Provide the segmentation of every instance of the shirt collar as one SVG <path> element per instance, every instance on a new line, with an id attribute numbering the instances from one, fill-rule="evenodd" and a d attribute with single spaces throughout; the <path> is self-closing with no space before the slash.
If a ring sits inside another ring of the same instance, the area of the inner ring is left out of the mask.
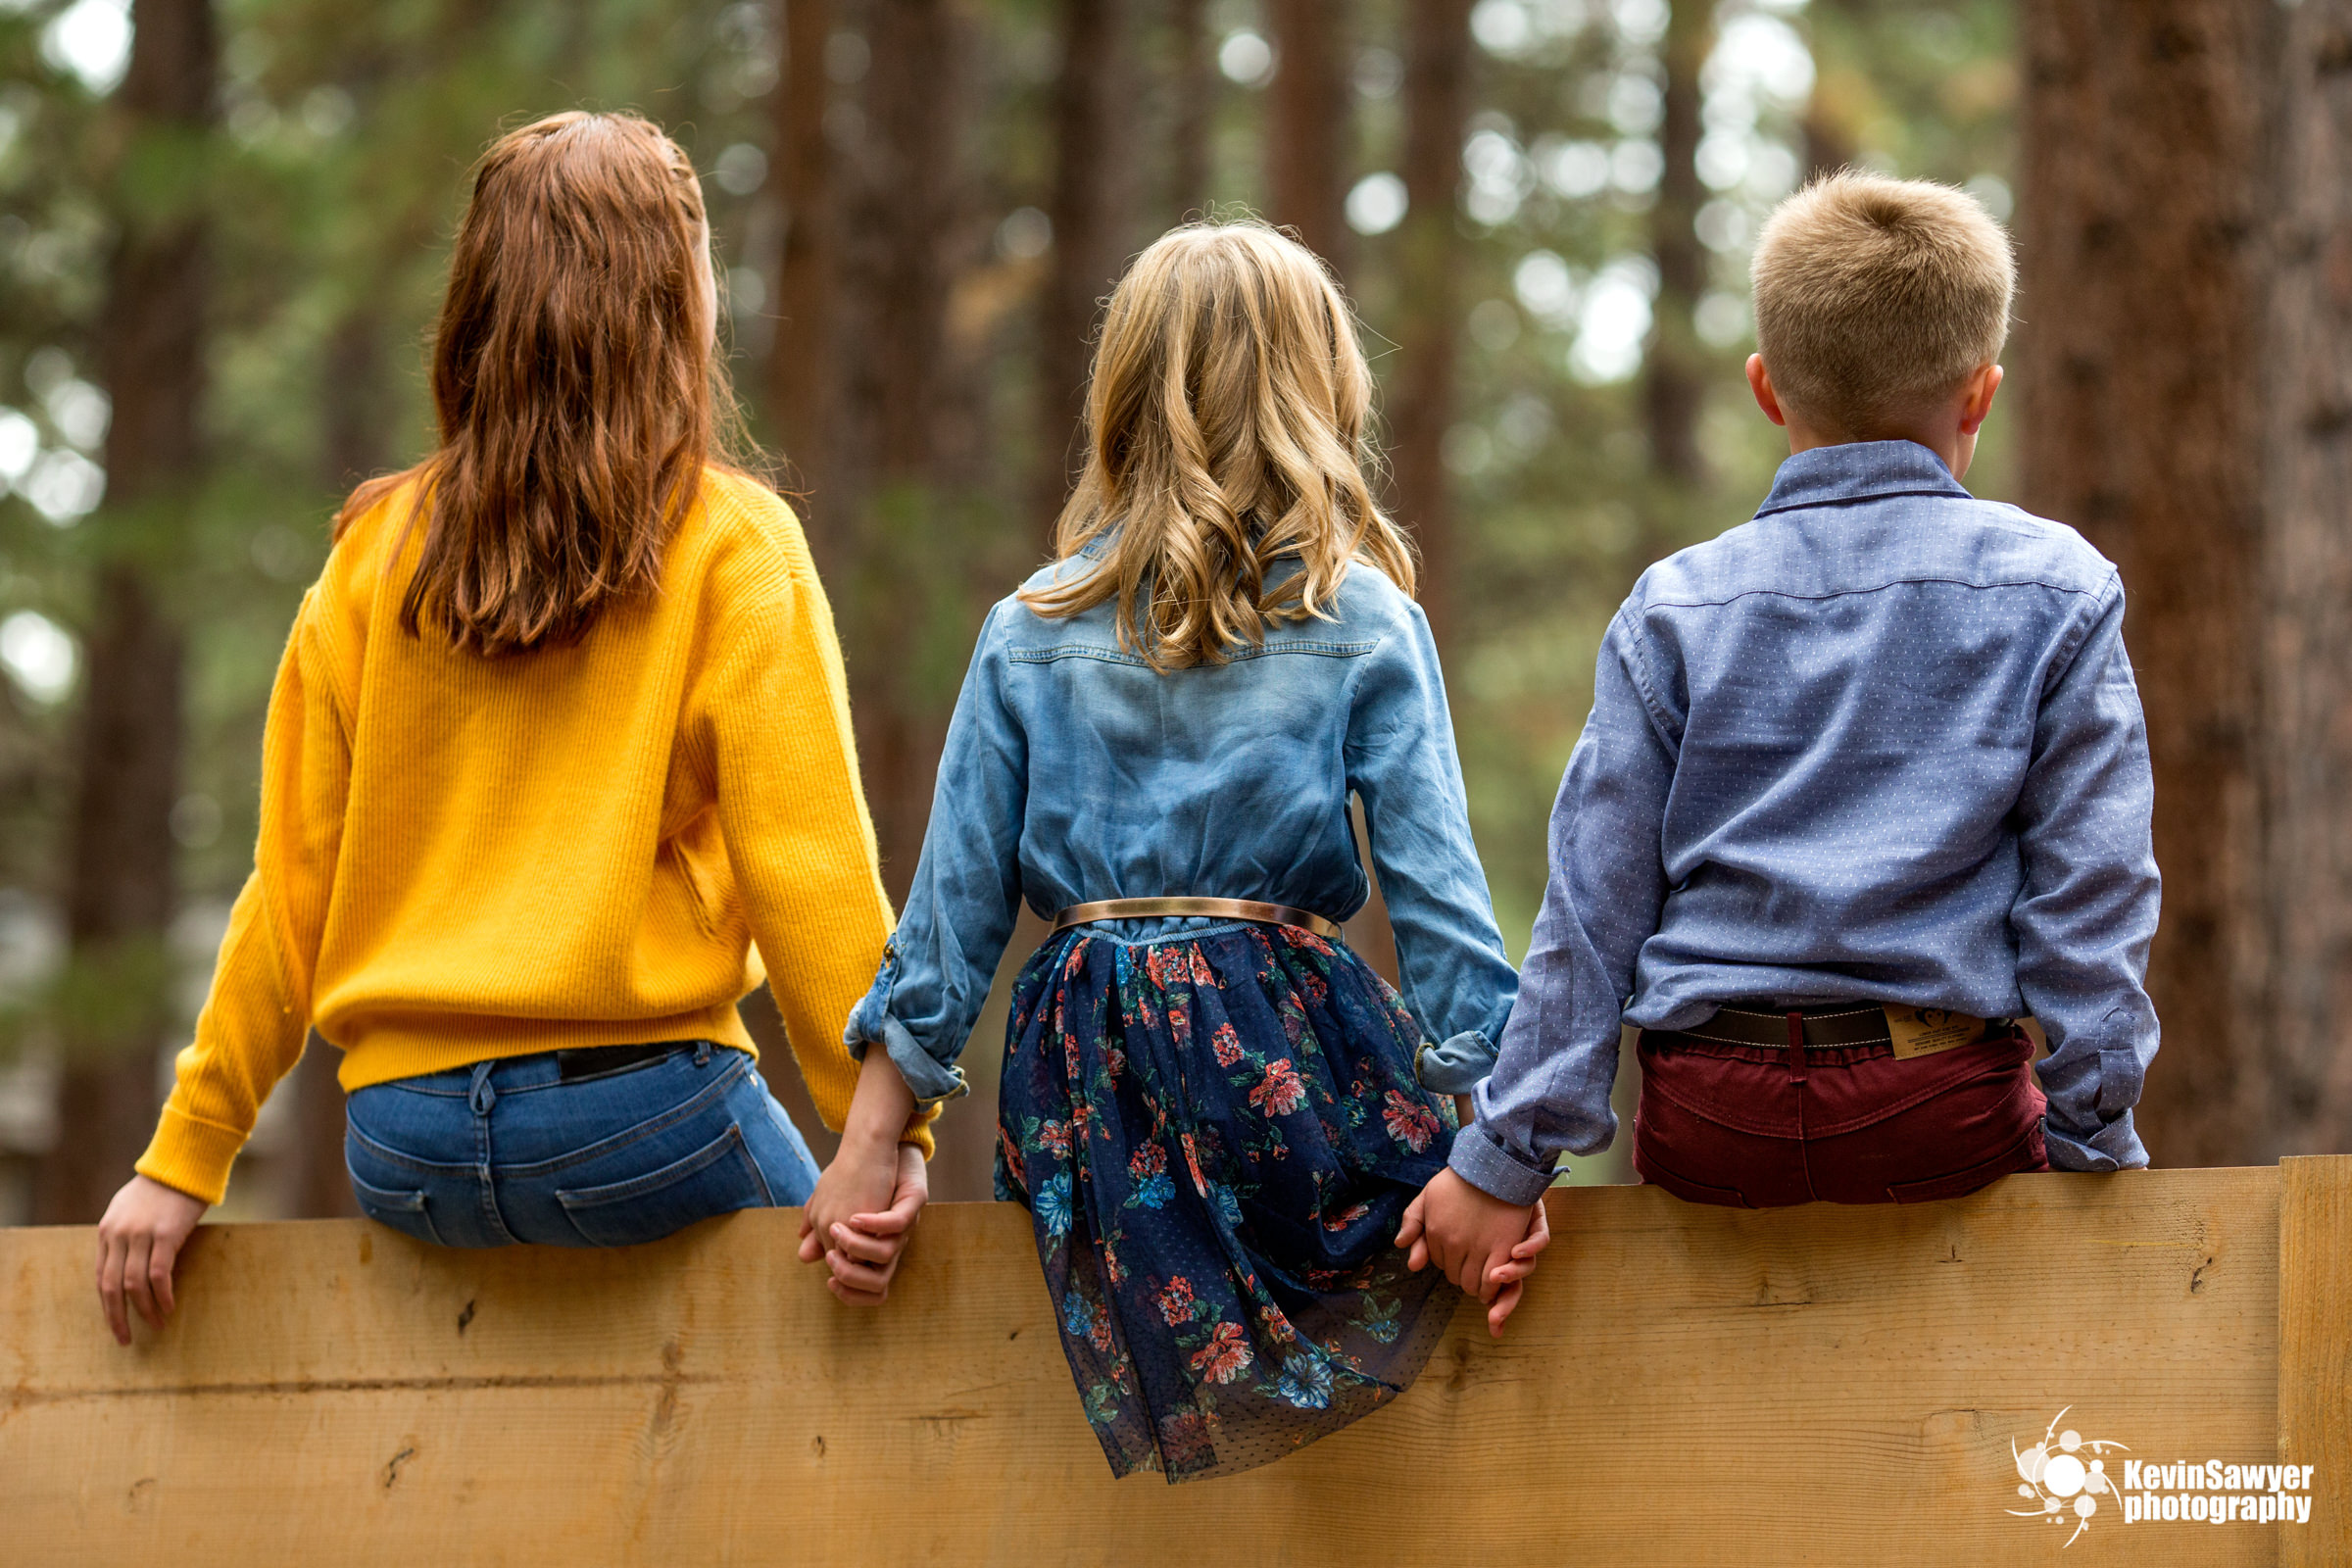
<path id="1" fill-rule="evenodd" d="M 1756 514 L 1760 515 L 1805 507 L 1841 504 L 1900 494 L 1926 494 L 1967 497 L 1971 494 L 1954 479 L 1938 456 L 1923 446 L 1903 439 L 1829 445 L 1793 454 L 1780 466 L 1773 487 Z"/>

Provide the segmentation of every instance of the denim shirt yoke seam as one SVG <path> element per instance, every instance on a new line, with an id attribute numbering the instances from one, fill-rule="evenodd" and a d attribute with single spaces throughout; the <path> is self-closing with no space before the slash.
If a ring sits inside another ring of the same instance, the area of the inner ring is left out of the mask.
<path id="1" fill-rule="evenodd" d="M 1751 519 L 1797 511 L 1865 505 L 1892 499 L 1923 498 L 1979 502 L 1979 498 L 1955 481 L 1948 487 L 1908 487 L 1874 490 L 1859 494 L 1842 496 L 1809 496 L 1758 508 Z"/>

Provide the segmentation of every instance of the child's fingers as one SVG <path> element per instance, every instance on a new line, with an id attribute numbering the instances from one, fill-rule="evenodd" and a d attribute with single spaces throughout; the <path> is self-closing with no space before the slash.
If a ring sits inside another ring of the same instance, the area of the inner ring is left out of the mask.
<path id="1" fill-rule="evenodd" d="M 1478 1294 L 1482 1301 L 1493 1302 L 1497 1293 L 1509 1282 L 1500 1272 L 1511 1260 L 1508 1251 L 1498 1250 L 1489 1254 L 1483 1261 L 1480 1271 L 1480 1288 Z"/>
<path id="2" fill-rule="evenodd" d="M 1426 1238 L 1417 1238 L 1410 1245 L 1407 1260 L 1408 1271 L 1418 1272 L 1429 1266 L 1431 1259 Z"/>
<path id="3" fill-rule="evenodd" d="M 798 1258 L 805 1263 L 813 1263 L 823 1255 L 824 1249 L 812 1225 L 805 1221 L 798 1248 Z"/>
<path id="4" fill-rule="evenodd" d="M 921 1204 L 918 1200 L 910 1205 L 904 1201 L 887 1210 L 878 1212 L 854 1214 L 847 1223 L 861 1231 L 873 1235 L 901 1235 L 910 1229 L 919 1215 Z"/>
<path id="5" fill-rule="evenodd" d="M 1483 1261 L 1473 1252 L 1465 1250 L 1449 1263 L 1446 1272 L 1456 1287 L 1466 1294 L 1484 1297 L 1483 1284 Z"/>
<path id="6" fill-rule="evenodd" d="M 1425 1232 L 1424 1200 L 1423 1196 L 1416 1196 L 1408 1204 L 1400 1222 L 1396 1244 L 1400 1249 L 1412 1250 Z"/>
<path id="7" fill-rule="evenodd" d="M 128 1250 L 123 1269 L 123 1286 L 130 1302 L 144 1321 L 151 1327 L 161 1327 L 161 1317 L 156 1308 L 149 1276 L 149 1268 L 153 1239 L 150 1234 L 134 1233 L 126 1238 Z"/>
<path id="8" fill-rule="evenodd" d="M 1491 1337 L 1499 1339 L 1505 1322 L 1517 1308 L 1523 1297 L 1525 1287 L 1523 1283 L 1513 1283 L 1501 1290 L 1490 1305 L 1487 1313 Z"/>
<path id="9" fill-rule="evenodd" d="M 829 1250 L 825 1257 L 834 1279 L 851 1288 L 879 1294 L 886 1290 L 895 1270 L 889 1267 L 861 1262 L 838 1250 Z"/>
<path id="10" fill-rule="evenodd" d="M 151 1253 L 149 1268 L 150 1285 L 161 1313 L 167 1317 L 174 1310 L 173 1276 L 178 1244 L 168 1236 L 158 1236 Z"/>
<path id="11" fill-rule="evenodd" d="M 1536 1271 L 1534 1262 L 1513 1258 L 1490 1269 L 1489 1276 L 1490 1284 L 1506 1285 L 1529 1278 Z"/>
<path id="12" fill-rule="evenodd" d="M 825 1282 L 826 1288 L 847 1304 L 861 1306 L 879 1306 L 886 1298 L 887 1291 L 866 1291 L 845 1286 L 839 1279 L 827 1278 Z"/>
<path id="13" fill-rule="evenodd" d="M 830 1236 L 833 1250 L 846 1253 L 854 1259 L 875 1265 L 886 1265 L 896 1258 L 903 1245 L 901 1240 L 868 1235 L 846 1224 L 837 1223 L 831 1227 Z"/>
<path id="14" fill-rule="evenodd" d="M 1512 1247 L 1512 1256 L 1520 1258 L 1533 1258 L 1550 1245 L 1551 1237 L 1545 1205 L 1540 1200 L 1534 1206 L 1529 1230 L 1526 1237 Z"/>
<path id="15" fill-rule="evenodd" d="M 97 1275 L 97 1285 L 110 1330 L 121 1345 L 131 1344 L 122 1287 L 122 1267 L 127 1249 L 122 1237 L 102 1233 Z"/>

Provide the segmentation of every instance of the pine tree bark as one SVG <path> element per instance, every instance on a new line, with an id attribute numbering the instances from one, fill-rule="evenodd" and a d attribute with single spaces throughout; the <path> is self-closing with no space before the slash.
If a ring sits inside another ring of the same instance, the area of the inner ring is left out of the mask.
<path id="1" fill-rule="evenodd" d="M 2345 513 L 2352 491 L 2352 5 L 2345 0 L 2309 0 L 2280 14 L 2284 37 L 2276 100 L 2279 107 L 2274 270 L 2263 360 L 2267 434 L 2266 543 L 2260 587 L 2265 660 L 2261 737 L 2267 851 L 2263 861 L 2271 981 L 2266 1026 L 2241 1038 L 2247 1098 L 2265 1112 L 2241 1157 L 2263 1163 L 2279 1155 L 2352 1151 L 2352 1052 L 2344 1048 L 2346 1020 L 2352 1018 L 2352 817 L 2345 787 L 2352 761 L 2352 530 Z"/>
<path id="2" fill-rule="evenodd" d="M 828 583 L 843 623 L 864 779 L 882 852 L 886 888 L 903 899 L 919 856 L 942 729 L 918 691 L 906 627 L 907 586 L 934 575 L 946 541 L 937 536 L 941 414 L 946 394 L 946 316 L 951 274 L 949 248 L 957 218 L 958 174 L 955 131 L 961 96 L 956 7 L 948 0 L 871 0 L 861 9 L 872 56 L 863 95 L 863 126 L 841 242 L 841 337 L 861 347 L 840 363 L 839 457 L 828 484 L 843 537 Z"/>
<path id="3" fill-rule="evenodd" d="M 1694 162 L 1701 129 L 1700 74 L 1713 40 L 1712 4 L 1707 0 L 1673 0 L 1662 50 L 1664 84 L 1660 147 L 1664 167 L 1649 218 L 1651 247 L 1660 279 L 1644 369 L 1643 404 L 1653 474 L 1673 485 L 1695 487 L 1707 477 L 1698 431 L 1705 385 L 1705 368 L 1694 326 L 1695 306 L 1706 281 L 1707 258 L 1694 226 L 1703 192 Z"/>
<path id="4" fill-rule="evenodd" d="M 1453 419 L 1461 318 L 1459 277 L 1463 253 L 1458 207 L 1462 147 L 1470 99 L 1471 47 L 1468 24 L 1473 0 L 1420 0 L 1405 17 L 1403 176 L 1408 210 L 1400 234 L 1399 316 L 1395 378 L 1388 402 L 1396 504 L 1399 520 L 1413 532 L 1421 555 L 1422 579 L 1419 597 L 1443 649 L 1452 629 L 1458 551 L 1447 477 L 1442 458 L 1444 434 Z"/>
<path id="5" fill-rule="evenodd" d="M 826 122 L 831 90 L 824 54 L 835 24 L 831 0 L 781 0 L 784 70 L 775 107 L 774 134 L 787 225 L 779 263 L 777 326 L 768 366 L 771 419 L 792 471 L 790 482 L 804 495 L 800 509 L 820 569 L 835 564 L 837 516 L 824 485 L 833 435 L 831 417 L 836 371 L 832 349 L 832 318 L 836 307 L 835 202 Z"/>
<path id="6" fill-rule="evenodd" d="M 2234 1164 L 2256 1156 L 2268 1087 L 2248 1066 L 2265 1026 L 2264 811 L 2260 774 L 2263 423 L 2260 379 L 2267 260 L 2263 237 L 2269 163 L 2265 111 L 2278 8 L 2222 0 L 2028 0 L 2021 14 L 2025 78 L 2016 416 L 2025 505 L 2075 525 L 2120 565 L 2130 602 L 2128 635 L 2146 710 L 2156 787 L 2155 841 L 2166 889 L 2148 978 L 2165 1041 L 2143 1098 L 2139 1125 L 2154 1158 L 2165 1165 Z"/>
<path id="7" fill-rule="evenodd" d="M 1091 337 L 1100 303 L 1116 279 L 1128 225 L 1122 197 L 1129 184 L 1125 129 L 1131 104 L 1125 44 L 1128 0 L 1062 0 L 1062 57 L 1054 112 L 1056 169 L 1049 212 L 1053 232 L 1050 270 L 1040 308 L 1038 444 L 1040 470 L 1034 507 L 1041 531 L 1048 536 L 1068 493 L 1080 449 L 1078 429 L 1088 369 Z"/>
<path id="8" fill-rule="evenodd" d="M 1203 216 L 1209 196 L 1209 145 L 1217 86 L 1206 0 L 1170 0 L 1168 16 L 1173 44 L 1171 148 L 1166 215 L 1171 222 Z"/>
<path id="9" fill-rule="evenodd" d="M 200 413 L 205 388 L 206 229 L 199 177 L 171 182 L 169 191 L 121 175 L 115 207 L 118 225 L 100 332 L 100 371 L 114 402 L 105 453 L 109 491 L 104 509 L 80 526 L 94 531 L 99 554 L 78 743 L 79 779 L 72 832 L 67 906 L 71 956 L 60 1030 L 65 1052 L 56 1142 L 35 1170 L 33 1217 L 40 1224 L 95 1221 L 146 1144 L 157 1112 L 157 1057 L 173 1023 L 168 935 L 175 896 L 171 811 L 178 794 L 183 636 L 169 607 L 169 569 L 202 467 Z M 131 163 L 145 157 L 190 164 L 214 118 L 218 51 L 210 0 L 136 0 L 132 53 L 117 101 Z"/>
<path id="10" fill-rule="evenodd" d="M 1348 271 L 1352 244 L 1345 219 L 1352 122 L 1347 38 L 1342 25 L 1343 8 L 1331 0 L 1270 0 L 1267 10 L 1276 55 L 1275 74 L 1268 93 L 1266 146 L 1270 218 L 1278 224 L 1297 229 L 1299 238 L 1343 277 Z"/>

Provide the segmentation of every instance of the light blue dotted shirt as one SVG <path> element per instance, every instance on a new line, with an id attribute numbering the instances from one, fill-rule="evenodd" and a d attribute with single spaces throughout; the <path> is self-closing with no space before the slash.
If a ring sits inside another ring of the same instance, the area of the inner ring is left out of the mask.
<path id="1" fill-rule="evenodd" d="M 1474 1185 L 1516 1203 L 1534 1200 L 1562 1152 L 1592 1153 L 1611 1143 L 1620 1024 L 1684 1029 L 1738 998 L 1806 1004 L 1859 1000 L 2040 1019 L 2052 1049 L 2037 1070 L 2049 1101 L 2045 1131 L 2053 1167 L 2100 1171 L 2147 1163 L 2131 1115 L 2158 1044 L 2158 1023 L 2142 983 L 2160 900 L 2151 841 L 2152 785 L 2142 711 L 2122 638 L 2124 596 L 2116 568 L 2069 527 L 1970 496 L 1928 449 L 1899 440 L 1817 448 L 1789 458 L 1754 520 L 1650 567 L 1612 621 L 1598 657 L 1593 705 L 1551 813 L 1548 887 L 1494 1070 L 1476 1090 L 1477 1124 L 1455 1143 L 1452 1166 Z"/>

